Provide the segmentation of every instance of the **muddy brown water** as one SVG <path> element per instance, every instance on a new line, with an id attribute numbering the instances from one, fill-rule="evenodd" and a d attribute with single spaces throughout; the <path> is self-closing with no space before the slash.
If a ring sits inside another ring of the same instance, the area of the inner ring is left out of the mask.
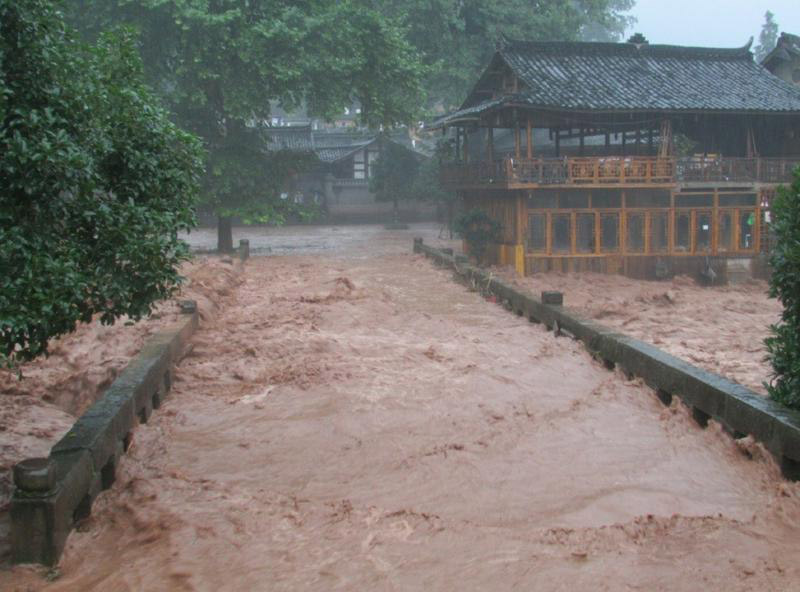
<path id="1" fill-rule="evenodd" d="M 508 313 L 451 281 L 451 274 L 412 254 L 405 235 L 391 235 L 371 252 L 252 258 L 240 283 L 222 301 L 218 315 L 203 324 L 176 375 L 173 394 L 148 424 L 139 427 L 114 487 L 97 500 L 92 517 L 71 535 L 55 581 L 45 582 L 39 568 L 20 567 L 0 572 L 0 589 L 103 590 L 800 590 L 800 487 L 782 480 L 771 460 L 757 444 L 734 441 L 714 425 L 703 431 L 678 404 L 665 409 L 649 389 L 595 364 L 580 345 Z"/>

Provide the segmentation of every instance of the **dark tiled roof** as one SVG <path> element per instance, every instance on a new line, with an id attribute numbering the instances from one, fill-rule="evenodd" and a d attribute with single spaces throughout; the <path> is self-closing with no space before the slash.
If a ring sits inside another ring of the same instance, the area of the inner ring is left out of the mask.
<path id="1" fill-rule="evenodd" d="M 268 138 L 268 149 L 272 151 L 287 150 L 299 152 L 313 152 L 314 148 L 312 136 L 313 132 L 310 126 L 289 126 L 285 127 L 271 127 L 266 129 L 266 133 Z"/>
<path id="2" fill-rule="evenodd" d="M 671 110 L 800 111 L 800 91 L 769 73 L 766 69 L 754 63 L 748 47 L 737 49 L 699 48 L 627 43 L 545 43 L 512 42 L 499 51 L 502 57 L 526 85 L 528 89 L 521 94 L 525 103 L 535 106 L 596 110 Z"/>
<path id="3" fill-rule="evenodd" d="M 702 48 L 627 43 L 571 42 L 529 42 L 509 41 L 497 53 L 524 83 L 525 89 L 517 94 L 475 104 L 469 97 L 461 110 L 435 121 L 434 126 L 475 115 L 513 103 L 538 108 L 581 111 L 724 111 L 747 112 L 800 112 L 800 90 L 773 75 L 754 62 L 748 46 L 736 49 Z"/>
<path id="4" fill-rule="evenodd" d="M 335 162 L 346 158 L 364 147 L 370 142 L 359 145 L 341 146 L 317 148 L 316 153 L 320 160 L 324 162 Z"/>
<path id="5" fill-rule="evenodd" d="M 788 61 L 794 58 L 800 57 L 800 36 L 795 35 L 783 32 L 778 40 L 776 46 L 761 62 L 765 67 L 770 68 L 774 63 L 782 61 Z"/>
<path id="6" fill-rule="evenodd" d="M 319 130 L 314 133 L 314 139 L 315 151 L 318 157 L 324 162 L 335 162 L 348 157 L 358 150 L 362 149 L 376 140 L 376 135 L 366 135 L 357 131 L 350 132 L 346 131 L 331 131 Z"/>

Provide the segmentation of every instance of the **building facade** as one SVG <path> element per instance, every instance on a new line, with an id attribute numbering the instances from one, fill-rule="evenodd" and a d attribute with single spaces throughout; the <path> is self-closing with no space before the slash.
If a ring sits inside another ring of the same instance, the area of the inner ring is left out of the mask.
<path id="1" fill-rule="evenodd" d="M 285 197 L 308 205 L 314 204 L 322 208 L 326 221 L 339 223 L 354 222 L 384 222 L 390 219 L 393 204 L 385 202 L 377 202 L 374 194 L 370 189 L 370 179 L 373 175 L 374 167 L 386 142 L 397 144 L 418 158 L 426 158 L 427 154 L 402 132 L 392 135 L 359 130 L 325 129 L 314 129 L 312 125 L 280 126 L 268 129 L 271 150 L 286 150 L 313 155 L 316 159 L 316 165 L 292 178 L 286 189 Z M 436 214 L 435 206 L 421 202 L 404 203 L 400 213 L 405 221 L 432 220 Z"/>
<path id="2" fill-rule="evenodd" d="M 779 38 L 775 48 L 762 61 L 762 65 L 775 75 L 786 81 L 796 85 L 800 85 L 800 36 L 795 35 L 783 32 Z"/>
<path id="3" fill-rule="evenodd" d="M 781 80 L 754 62 L 749 46 L 736 49 L 696 48 L 630 43 L 526 42 L 506 41 L 499 49 L 459 110 L 433 123 L 453 138 L 454 160 L 443 168 L 444 183 L 459 192 L 465 208 L 481 208 L 502 224 L 502 240 L 493 248 L 496 263 L 514 265 L 521 275 L 550 270 L 591 270 L 646 278 L 714 269 L 724 274 L 728 266 L 746 263 L 766 247 L 767 206 L 778 184 L 790 181 L 793 168 L 800 163 L 800 88 Z"/>

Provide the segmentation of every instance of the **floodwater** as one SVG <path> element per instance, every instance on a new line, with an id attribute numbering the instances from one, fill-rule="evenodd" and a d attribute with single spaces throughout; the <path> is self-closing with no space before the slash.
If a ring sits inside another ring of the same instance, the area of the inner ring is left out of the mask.
<path id="1" fill-rule="evenodd" d="M 251 259 L 239 279 L 219 300 L 217 313 L 203 323 L 177 373 L 172 395 L 146 426 L 139 426 L 112 490 L 99 496 L 90 519 L 71 535 L 59 568 L 47 582 L 38 568 L 24 566 L 0 572 L 0 588 L 6 590 L 630 590 L 800 590 L 800 486 L 782 481 L 772 460 L 750 440 L 734 441 L 713 424 L 701 430 L 678 403 L 665 409 L 647 387 L 602 368 L 576 343 L 508 313 L 452 281 L 449 273 L 410 253 L 412 232 L 376 232 L 367 247 Z"/>
<path id="2" fill-rule="evenodd" d="M 769 326 L 779 321 L 782 308 L 780 302 L 768 296 L 768 284 L 762 280 L 752 280 L 736 285 L 707 287 L 684 275 L 663 281 L 646 281 L 629 279 L 621 276 L 592 273 L 547 273 L 524 278 L 512 277 L 514 272 L 503 272 L 504 276 L 525 289 L 537 293 L 541 290 L 558 290 L 563 292 L 566 306 L 573 308 L 585 316 L 633 337 L 650 343 L 690 363 L 739 383 L 761 394 L 767 394 L 764 385 L 772 377 L 764 341 L 769 334 Z"/>

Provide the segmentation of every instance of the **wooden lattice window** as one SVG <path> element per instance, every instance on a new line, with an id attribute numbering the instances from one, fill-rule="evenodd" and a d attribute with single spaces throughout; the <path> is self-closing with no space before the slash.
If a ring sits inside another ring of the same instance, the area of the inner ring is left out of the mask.
<path id="1" fill-rule="evenodd" d="M 547 244 L 546 238 L 547 226 L 547 218 L 545 213 L 530 214 L 528 220 L 528 250 L 532 252 L 545 252 Z"/>
<path id="2" fill-rule="evenodd" d="M 595 213 L 578 213 L 576 216 L 576 248 L 578 253 L 594 253 L 595 249 Z"/>
<path id="3" fill-rule="evenodd" d="M 600 216 L 600 232 L 601 252 L 606 253 L 619 252 L 619 214 L 615 213 L 602 213 Z"/>
<path id="4" fill-rule="evenodd" d="M 690 212 L 686 211 L 680 211 L 675 214 L 674 235 L 674 246 L 676 252 L 689 252 L 691 249 L 691 233 L 690 229 L 691 223 L 691 219 Z"/>
<path id="5" fill-rule="evenodd" d="M 571 227 L 569 214 L 552 214 L 552 249 L 553 253 L 569 253 L 571 250 Z"/>
<path id="6" fill-rule="evenodd" d="M 711 212 L 703 211 L 698 211 L 695 215 L 695 252 L 707 252 L 711 250 L 712 234 L 712 216 Z"/>
<path id="7" fill-rule="evenodd" d="M 718 252 L 723 252 L 734 251 L 736 247 L 734 239 L 734 211 L 724 210 L 719 212 L 718 223 L 718 227 L 717 248 Z"/>
<path id="8" fill-rule="evenodd" d="M 669 247 L 668 240 L 668 212 L 650 212 L 650 218 L 649 241 L 649 253 L 662 253 L 667 252 Z"/>
<path id="9" fill-rule="evenodd" d="M 751 250 L 754 248 L 755 238 L 756 219 L 754 210 L 739 210 L 739 250 Z"/>
<path id="10" fill-rule="evenodd" d="M 645 217 L 644 213 L 636 212 L 638 213 L 627 213 L 626 218 L 626 248 L 628 252 L 635 253 L 640 253 L 644 252 L 645 246 Z"/>

